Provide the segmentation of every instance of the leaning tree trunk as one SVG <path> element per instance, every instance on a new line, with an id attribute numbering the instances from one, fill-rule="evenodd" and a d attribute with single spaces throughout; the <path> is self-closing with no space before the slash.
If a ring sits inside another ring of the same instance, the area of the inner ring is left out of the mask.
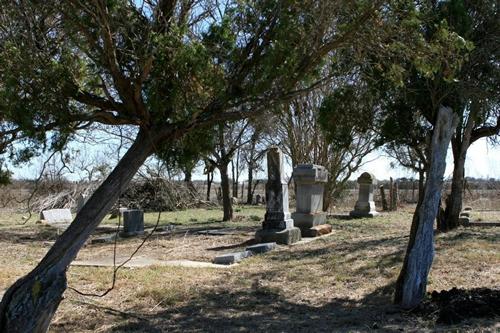
<path id="1" fill-rule="evenodd" d="M 421 302 L 425 294 L 428 276 L 434 256 L 433 227 L 439 204 L 446 163 L 446 155 L 450 140 L 458 120 L 452 109 L 445 107 L 440 107 L 432 136 L 430 160 L 428 173 L 422 199 L 416 209 L 413 219 L 410 236 L 404 263 L 396 284 L 395 303 L 399 304 L 404 308 L 413 308 Z"/>
<path id="2" fill-rule="evenodd" d="M 53 316 L 57 309 L 67 285 L 66 272 L 69 266 L 92 232 L 99 224 L 123 191 L 124 191 L 136 172 L 153 150 L 153 144 L 149 136 L 141 130 L 133 144 L 108 177 L 89 199 L 66 230 L 58 239 L 38 265 L 28 274 L 15 282 L 6 292 L 0 304 L 0 332 L 46 332 Z"/>
<path id="3" fill-rule="evenodd" d="M 221 179 L 222 198 L 223 204 L 223 221 L 231 221 L 233 218 L 233 212 L 231 199 L 230 194 L 230 189 L 229 178 L 227 169 L 228 165 L 226 164 L 220 164 L 219 168 Z"/>
<path id="4" fill-rule="evenodd" d="M 465 162 L 468 148 L 469 148 L 474 123 L 471 116 L 469 117 L 466 124 L 465 129 L 461 137 L 456 137 L 452 142 L 453 147 L 455 152 L 454 157 L 454 167 L 452 179 L 452 183 L 450 196 L 446 199 L 446 206 L 441 231 L 445 232 L 456 228 L 459 224 L 459 219 L 462 208 L 463 195 L 465 172 Z"/>

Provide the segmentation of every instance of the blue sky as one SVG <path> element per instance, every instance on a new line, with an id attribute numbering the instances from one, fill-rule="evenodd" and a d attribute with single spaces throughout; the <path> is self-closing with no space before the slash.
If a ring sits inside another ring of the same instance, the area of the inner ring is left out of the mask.
<path id="1" fill-rule="evenodd" d="M 474 143 L 470 148 L 467 156 L 466 165 L 466 176 L 478 178 L 495 178 L 500 179 L 500 146 L 494 147 L 488 144 L 487 140 L 483 139 Z M 356 179 L 361 173 L 367 171 L 373 173 L 377 179 L 382 179 L 408 177 L 416 177 L 416 175 L 403 168 L 391 168 L 391 159 L 380 152 L 373 152 L 365 158 L 365 163 L 358 172 L 353 175 L 352 179 Z M 90 147 L 79 144 L 81 146 L 77 146 L 80 151 L 80 158 L 90 160 L 96 156 L 112 164 L 118 160 L 118 155 L 116 151 L 111 151 L 101 145 Z M 11 169 L 14 173 L 14 178 L 27 178 L 31 179 L 35 178 L 40 170 L 42 159 L 38 159 L 29 164 Z M 450 150 L 448 151 L 447 160 L 447 168 L 445 173 L 445 177 L 451 177 L 453 168 L 453 162 Z M 201 174 L 203 170 L 200 166 L 193 175 L 193 179 L 205 180 L 205 175 Z M 66 174 L 69 179 L 75 180 L 80 176 L 76 174 Z M 291 175 L 292 167 L 287 165 L 286 170 L 287 174 Z M 260 178 L 265 178 L 265 165 L 264 171 L 256 176 Z M 240 180 L 246 180 L 246 171 L 240 176 Z M 214 180 L 219 181 L 218 175 L 216 175 Z"/>

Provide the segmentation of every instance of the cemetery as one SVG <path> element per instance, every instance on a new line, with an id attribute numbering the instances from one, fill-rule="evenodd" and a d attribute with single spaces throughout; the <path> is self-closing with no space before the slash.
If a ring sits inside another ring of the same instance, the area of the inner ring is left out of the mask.
<path id="1" fill-rule="evenodd" d="M 41 1 L 7 1 L 0 6 L 0 333 L 106 332 L 500 332 L 500 119 L 498 2 L 492 1 L 445 0 L 420 2 L 401 0 L 365 1 L 135 0 Z"/>
<path id="2" fill-rule="evenodd" d="M 495 290 L 498 280 L 498 223 L 481 221 L 485 218 L 500 221 L 500 211 L 485 210 L 475 211 L 470 205 L 464 208 L 461 219 L 468 219 L 457 231 L 436 236 L 436 249 L 440 255 L 432 270 L 428 304 L 410 313 L 399 312 L 391 303 L 391 287 L 404 253 L 413 205 L 398 202 L 398 212 L 383 211 L 380 195 L 374 196 L 376 181 L 373 175 L 364 172 L 357 180 L 358 186 L 351 201 L 359 215 L 345 207 L 333 214 L 321 211 L 324 182 L 327 176 L 322 166 L 302 164 L 293 169 L 297 193 L 291 196 L 295 202 L 289 207 L 288 187 L 283 166 L 283 154 L 279 148 L 271 147 L 267 153 L 268 180 L 265 187 L 266 205 L 235 205 L 237 219 L 220 223 L 221 209 L 212 207 L 169 212 L 156 213 L 122 207 L 117 218 L 103 220 L 70 267 L 68 274 L 68 290 L 51 326 L 51 331 L 92 331 L 99 330 L 122 331 L 209 331 L 246 329 L 281 331 L 283 323 L 268 318 L 286 318 L 291 331 L 329 331 L 333 325 L 340 331 L 363 330 L 421 330 L 429 327 L 470 330 L 495 326 L 499 295 Z M 0 286 L 5 287 L 37 261 L 66 227 L 72 209 L 54 209 L 41 212 L 38 224 L 19 225 L 20 214 L 3 210 L 0 221 L 2 245 Z M 109 296 L 96 298 L 111 286 L 113 271 L 118 266 L 117 282 Z M 461 305 L 457 308 L 446 300 L 448 296 L 437 291 L 448 290 Z M 297 236 L 279 236 L 296 229 Z M 494 223 L 490 226 L 474 227 L 474 223 Z M 133 253 L 147 237 L 146 242 L 139 252 Z M 76 199 L 74 213 L 79 209 Z"/>

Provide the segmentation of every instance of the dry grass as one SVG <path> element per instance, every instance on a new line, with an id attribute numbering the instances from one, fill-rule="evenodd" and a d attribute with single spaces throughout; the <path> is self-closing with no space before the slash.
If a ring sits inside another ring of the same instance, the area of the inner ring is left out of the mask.
<path id="1" fill-rule="evenodd" d="M 486 332 L 500 329 L 496 320 L 472 319 L 455 326 L 444 326 L 398 311 L 391 304 L 393 285 L 400 269 L 408 237 L 412 211 L 408 209 L 370 219 L 348 220 L 330 219 L 334 231 L 332 235 L 313 242 L 288 247 L 282 246 L 270 253 L 250 258 L 231 269 L 154 267 L 120 270 L 115 290 L 103 298 L 84 297 L 68 290 L 51 327 L 52 332 L 245 332 L 366 332 L 377 328 L 384 332 L 467 331 Z M 218 254 L 243 248 L 260 224 L 254 216 L 263 217 L 263 208 L 241 208 L 237 214 L 243 216 L 236 222 L 220 224 L 220 211 L 195 210 L 163 214 L 162 224 L 176 223 L 177 233 L 155 238 L 146 245 L 139 255 L 162 259 L 185 259 L 209 261 Z M 429 291 L 458 287 L 468 289 L 478 287 L 498 288 L 500 277 L 499 227 L 485 228 L 461 228 L 449 233 L 436 235 L 436 256 L 430 278 Z M 54 240 L 58 235 L 42 225 L 15 226 L 0 216 L 0 245 L 4 250 L 0 256 L 0 290 L 6 287 L 35 264 L 48 249 L 47 241 Z M 111 284 L 111 268 L 70 267 L 68 275 L 70 285 L 84 291 L 103 291 Z M 80 259 L 112 255 L 112 244 L 86 246 L 79 255 Z M 221 227 L 234 228 L 235 234 L 223 236 L 196 235 L 195 229 Z M 131 252 L 139 242 L 139 238 L 119 241 L 118 253 L 123 256 Z M 148 225 L 154 223 L 155 215 L 147 215 Z M 490 218 L 500 220 L 500 214 L 491 214 Z"/>

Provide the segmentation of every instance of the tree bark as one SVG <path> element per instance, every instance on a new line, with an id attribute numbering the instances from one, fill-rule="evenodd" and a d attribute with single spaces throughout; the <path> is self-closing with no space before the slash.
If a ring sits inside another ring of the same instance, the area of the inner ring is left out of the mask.
<path id="1" fill-rule="evenodd" d="M 213 172 L 207 172 L 207 186 L 206 201 L 210 201 L 211 187 L 213 179 Z"/>
<path id="2" fill-rule="evenodd" d="M 416 209 L 413 219 L 409 241 L 403 266 L 396 283 L 395 298 L 395 303 L 399 304 L 404 308 L 413 308 L 421 302 L 425 294 L 428 276 L 434 256 L 433 231 L 433 225 L 437 214 L 445 169 L 447 151 L 454 129 L 457 125 L 458 119 L 451 108 L 440 107 L 432 135 L 429 169 L 422 199 Z"/>
<path id="3" fill-rule="evenodd" d="M 219 165 L 219 169 L 221 177 L 222 198 L 223 204 L 223 221 L 231 221 L 233 218 L 233 212 L 231 199 L 230 194 L 230 186 L 228 172 L 228 165 L 226 164 Z"/>
<path id="4" fill-rule="evenodd" d="M 465 172 L 465 163 L 468 147 L 469 149 L 474 122 L 470 116 L 467 122 L 462 136 L 461 133 L 457 133 L 455 137 L 452 141 L 452 146 L 454 153 L 454 167 L 452 179 L 451 193 L 450 194 L 446 201 L 446 207 L 444 213 L 444 217 L 440 226 L 439 230 L 445 232 L 454 229 L 459 226 L 459 218 L 462 206 Z"/>
<path id="5" fill-rule="evenodd" d="M 245 202 L 249 205 L 251 205 L 253 201 L 253 191 L 252 187 L 253 181 L 253 165 L 254 164 L 250 163 L 248 165 L 248 176 L 247 195 L 247 202 Z"/>
<path id="6" fill-rule="evenodd" d="M 192 170 L 187 170 L 187 169 L 183 171 L 185 176 L 184 181 L 186 185 L 186 186 L 193 194 L 197 192 L 197 191 L 192 181 Z"/>
<path id="7" fill-rule="evenodd" d="M 322 210 L 323 212 L 327 212 L 332 202 L 332 193 L 331 188 L 332 182 L 329 181 L 325 183 L 323 191 L 323 203 Z"/>
<path id="8" fill-rule="evenodd" d="M 151 137 L 141 130 L 133 144 L 108 177 L 89 199 L 66 230 L 58 239 L 38 265 L 29 273 L 14 283 L 6 292 L 0 304 L 0 332 L 46 332 L 61 300 L 67 285 L 66 272 L 70 264 L 93 231 L 99 224 L 125 189 L 146 158 L 152 154 L 154 145 Z"/>

